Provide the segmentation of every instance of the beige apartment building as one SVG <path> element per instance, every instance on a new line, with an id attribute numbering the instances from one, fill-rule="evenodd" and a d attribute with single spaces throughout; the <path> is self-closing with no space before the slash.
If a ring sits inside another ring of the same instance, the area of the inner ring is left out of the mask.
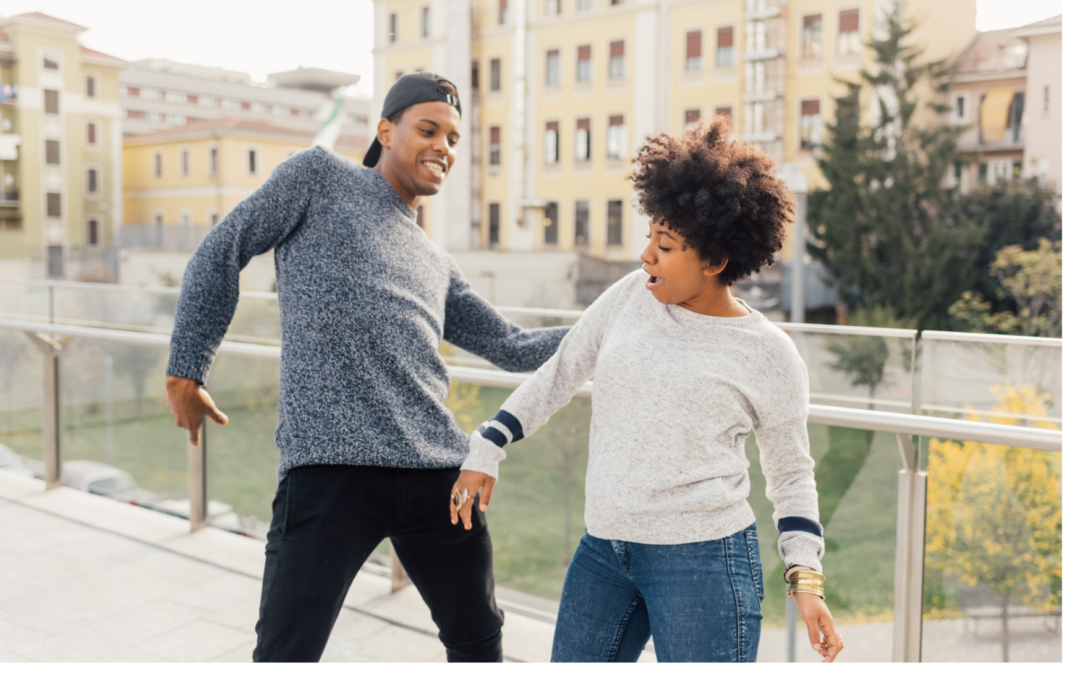
<path id="1" fill-rule="evenodd" d="M 980 33 L 958 59 L 958 73 L 950 90 L 950 122 L 967 127 L 958 143 L 961 155 L 951 179 L 965 191 L 980 183 L 992 183 L 1015 177 L 1036 177 L 1061 188 L 1062 166 L 1062 20 L 1061 15 L 1021 27 Z"/>
<path id="2" fill-rule="evenodd" d="M 118 75 L 128 62 L 81 46 L 77 40 L 85 27 L 36 12 L 0 19 L 0 215 L 0 276 L 108 279 L 110 246 L 123 220 L 121 193 L 121 108 L 118 95 Z"/>
<path id="3" fill-rule="evenodd" d="M 975 0 L 484 0 L 375 0 L 374 96 L 369 124 L 373 135 L 384 93 L 400 74 L 431 69 L 454 81 L 461 91 L 468 137 L 444 191 L 426 201 L 427 229 L 434 240 L 453 250 L 484 248 L 505 251 L 573 251 L 609 261 L 636 261 L 648 223 L 633 207 L 629 158 L 647 134 L 660 130 L 674 133 L 715 114 L 729 115 L 739 138 L 758 144 L 781 164 L 793 163 L 803 170 L 812 186 L 821 183 L 813 160 L 833 111 L 832 95 L 843 91 L 834 78 L 855 78 L 870 58 L 863 46 L 885 12 L 900 1 L 905 16 L 920 21 L 914 39 L 926 49 L 926 58 L 955 57 L 975 38 Z"/>

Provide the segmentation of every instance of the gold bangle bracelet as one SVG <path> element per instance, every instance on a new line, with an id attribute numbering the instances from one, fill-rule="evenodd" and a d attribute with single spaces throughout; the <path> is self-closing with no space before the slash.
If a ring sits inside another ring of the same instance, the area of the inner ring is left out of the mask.
<path id="1" fill-rule="evenodd" d="M 815 582 L 819 583 L 824 582 L 826 578 L 824 574 L 806 570 L 795 570 L 786 578 L 789 582 L 793 583 L 797 581 Z"/>
<path id="2" fill-rule="evenodd" d="M 797 593 L 808 593 L 816 595 L 824 600 L 825 597 L 822 588 L 818 587 L 804 586 L 789 586 L 787 595 L 791 596 Z"/>

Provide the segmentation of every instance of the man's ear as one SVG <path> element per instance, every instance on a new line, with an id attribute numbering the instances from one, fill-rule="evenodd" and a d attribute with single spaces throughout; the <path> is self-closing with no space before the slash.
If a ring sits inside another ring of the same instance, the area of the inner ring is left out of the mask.
<path id="1" fill-rule="evenodd" d="M 393 127 L 393 123 L 384 118 L 379 121 L 377 129 L 377 138 L 384 149 L 389 149 Z"/>

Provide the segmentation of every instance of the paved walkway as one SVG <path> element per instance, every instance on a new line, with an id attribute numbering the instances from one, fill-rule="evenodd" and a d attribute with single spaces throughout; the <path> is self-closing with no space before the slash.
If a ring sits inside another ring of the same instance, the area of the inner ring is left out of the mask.
<path id="1" fill-rule="evenodd" d="M 251 661 L 264 554 L 261 542 L 211 528 L 191 534 L 185 520 L 66 488 L 45 492 L 41 482 L 0 471 L 0 662 Z M 357 576 L 324 654 L 323 661 L 445 662 L 445 653 L 425 605 L 413 587 L 391 594 L 385 570 L 373 566 Z M 550 610 L 509 591 L 496 591 L 505 612 L 504 651 L 509 661 L 548 661 L 554 630 Z M 974 636 L 959 621 L 926 623 L 925 661 L 995 661 L 1001 659 L 996 625 L 985 621 Z M 864 624 L 841 627 L 848 646 L 840 659 L 851 662 L 891 661 L 892 624 Z M 1012 622 L 1012 656 L 1015 661 L 1061 661 L 1061 635 L 1047 632 L 1038 620 Z M 765 629 L 758 660 L 775 662 L 785 660 L 785 630 Z M 797 661 L 817 661 L 801 628 L 797 634 Z M 641 661 L 655 661 L 654 653 L 646 650 Z"/>

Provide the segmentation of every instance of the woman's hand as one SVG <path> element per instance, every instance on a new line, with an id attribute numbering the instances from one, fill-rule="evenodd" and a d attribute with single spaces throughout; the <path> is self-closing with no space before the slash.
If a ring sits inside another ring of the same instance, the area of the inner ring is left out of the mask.
<path id="1" fill-rule="evenodd" d="M 471 530 L 471 509 L 477 494 L 483 489 L 479 507 L 481 512 L 486 512 L 496 480 L 491 476 L 481 472 L 466 470 L 462 470 L 452 489 L 464 494 L 468 494 L 468 498 L 460 509 L 460 517 L 466 530 Z M 450 509 L 451 523 L 455 526 L 458 522 L 459 512 L 454 503 L 453 493 L 450 499 Z"/>
<path id="2" fill-rule="evenodd" d="M 797 592 L 792 595 L 796 607 L 800 613 L 807 627 L 812 649 L 824 657 L 823 662 L 832 662 L 844 647 L 842 638 L 837 630 L 830 612 L 822 598 L 811 593 Z"/>

